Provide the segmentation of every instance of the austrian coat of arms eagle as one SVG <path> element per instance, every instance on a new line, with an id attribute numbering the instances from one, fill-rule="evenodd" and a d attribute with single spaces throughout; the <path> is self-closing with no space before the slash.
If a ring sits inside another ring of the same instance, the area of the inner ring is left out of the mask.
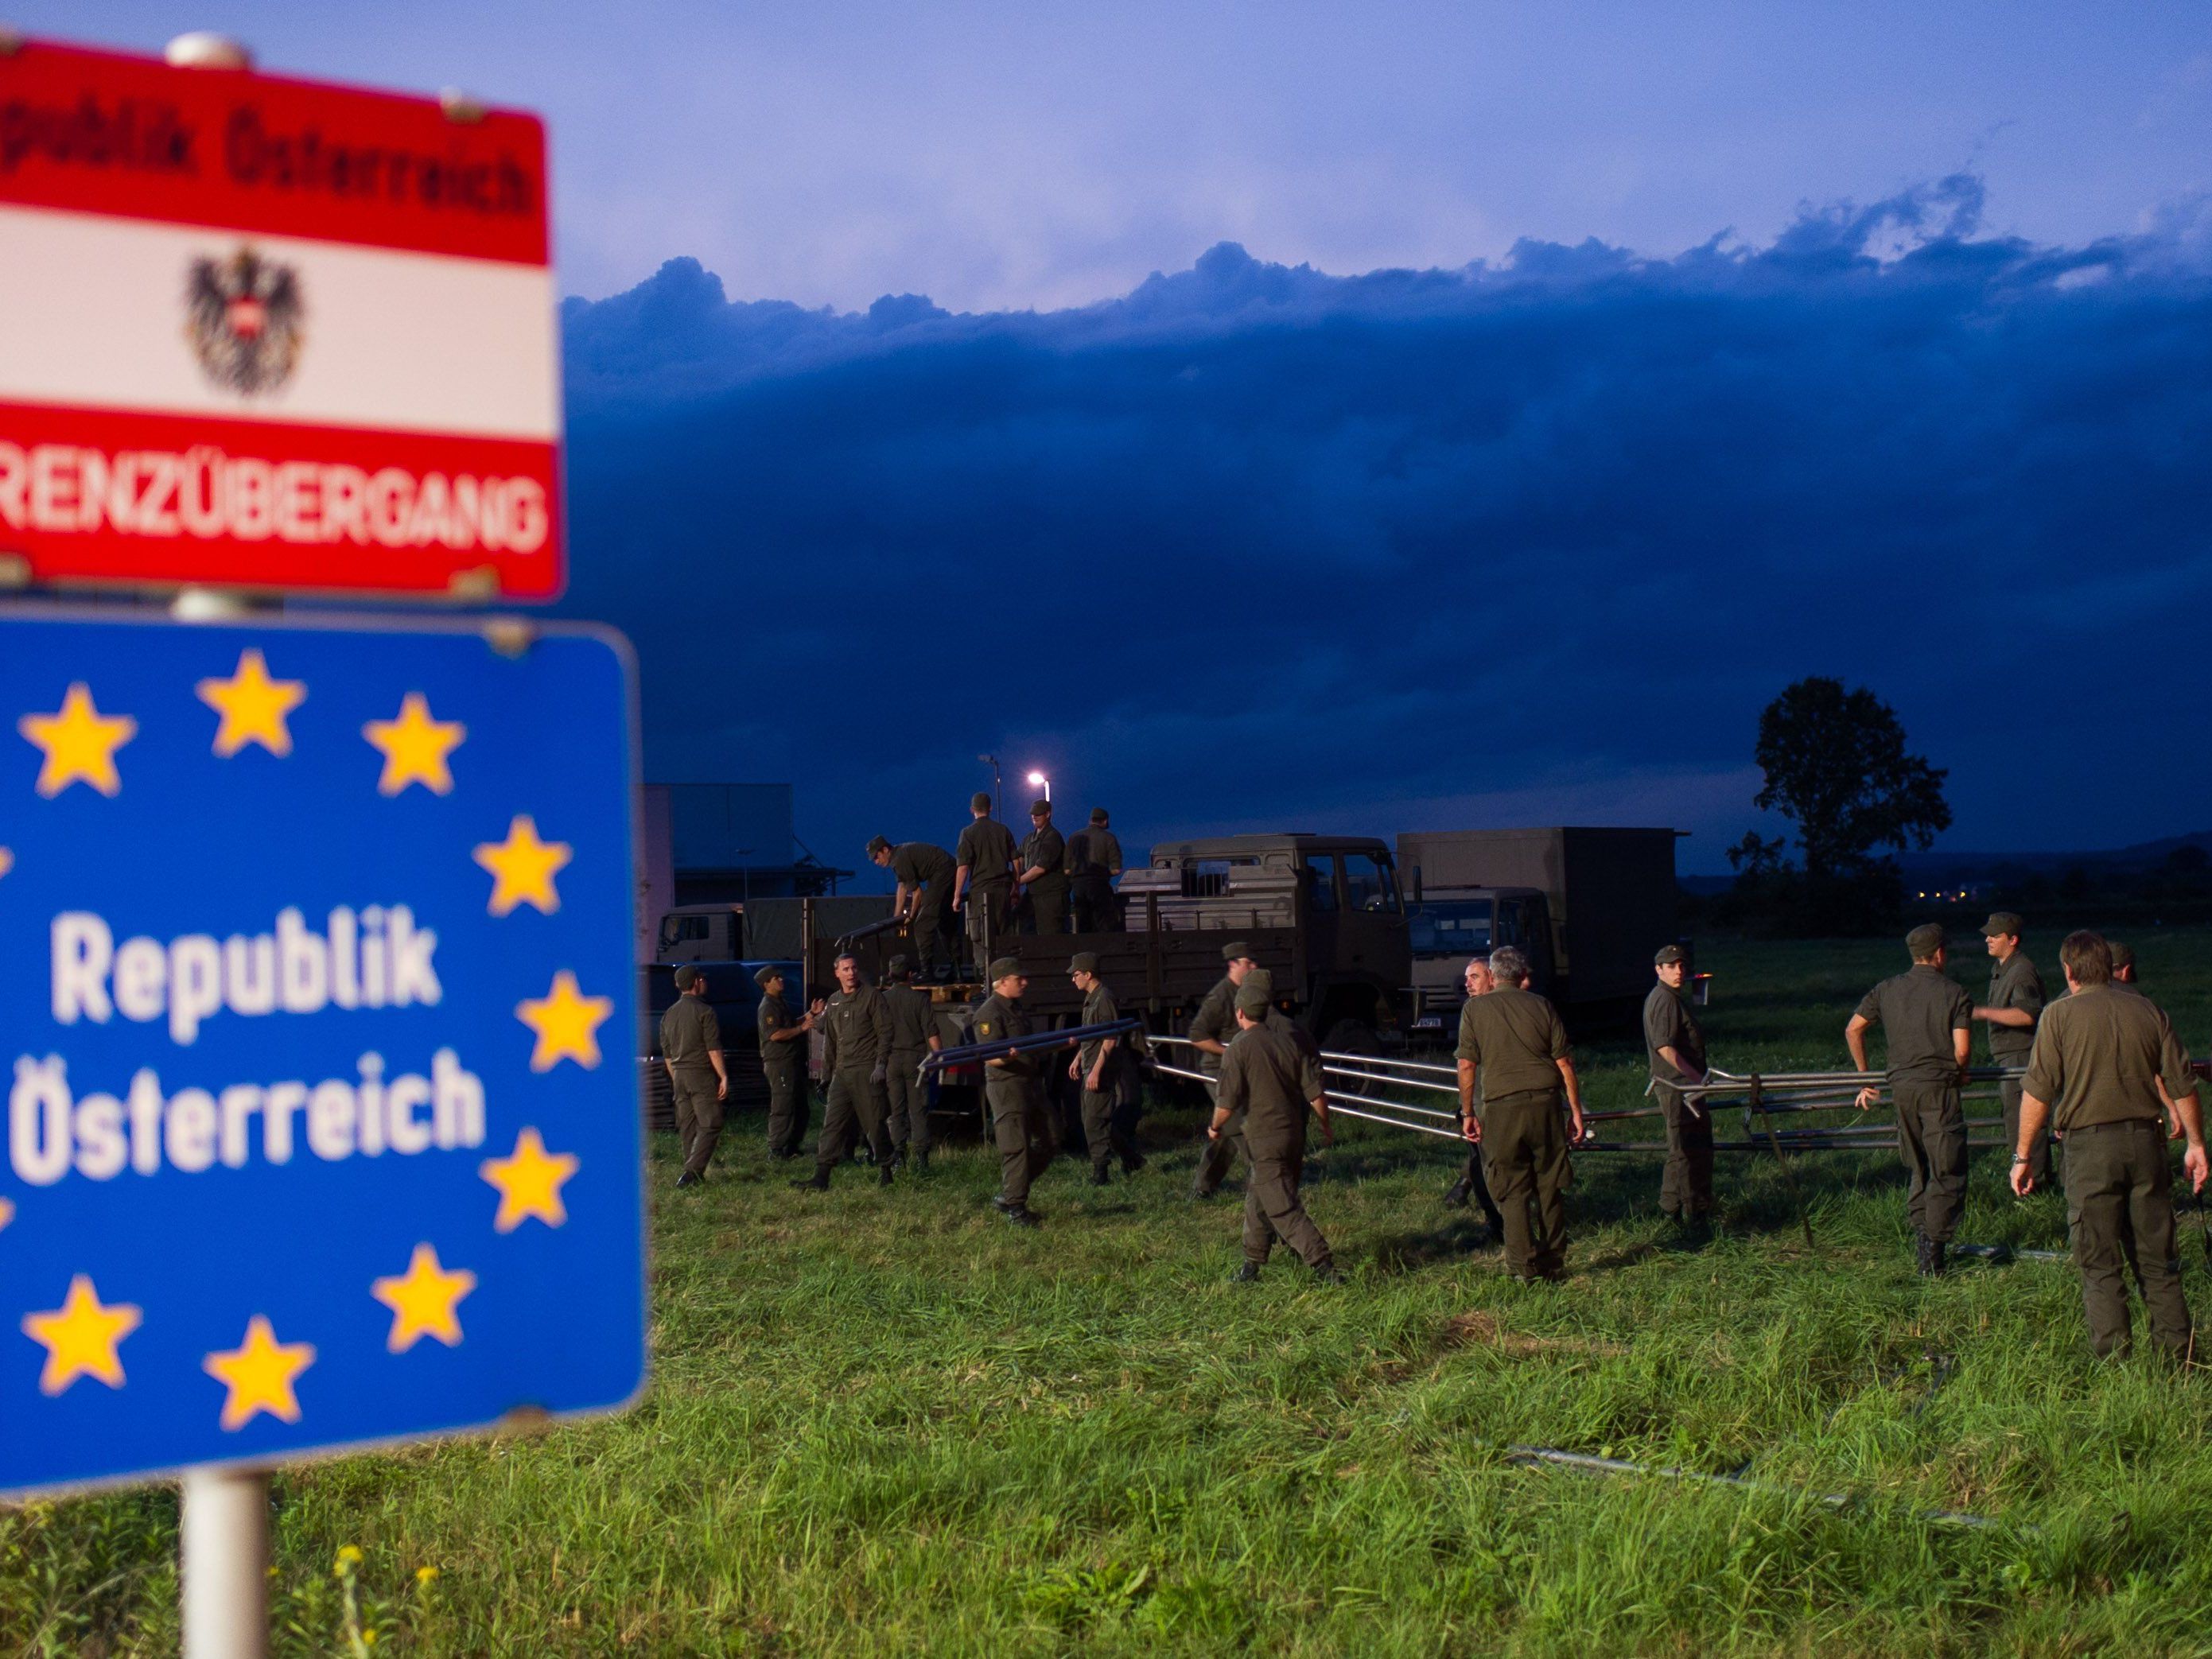
<path id="1" fill-rule="evenodd" d="M 219 387 L 249 397 L 280 391 L 294 372 L 304 342 L 305 305 L 297 272 L 291 267 L 264 257 L 247 246 L 226 258 L 194 259 L 186 283 L 186 337 L 204 374 Z"/>

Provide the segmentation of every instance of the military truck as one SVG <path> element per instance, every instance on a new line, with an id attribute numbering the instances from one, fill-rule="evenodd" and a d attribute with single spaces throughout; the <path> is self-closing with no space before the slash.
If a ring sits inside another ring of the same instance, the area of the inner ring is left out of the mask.
<path id="1" fill-rule="evenodd" d="M 1652 954 L 1662 945 L 1679 940 L 1674 846 L 1680 832 L 1670 829 L 1556 827 L 1541 829 L 1401 833 L 1397 850 L 1409 884 L 1413 1033 L 1421 1038 L 1454 1031 L 1465 996 L 1462 975 L 1468 957 L 1509 945 L 1522 949 L 1531 960 L 1533 988 L 1593 1024 L 1639 1004 L 1652 983 Z"/>
<path id="2" fill-rule="evenodd" d="M 1412 968 L 1405 909 L 1389 847 L 1375 838 L 1279 832 L 1167 842 L 1154 846 L 1145 865 L 1125 869 L 1118 886 L 1127 931 L 1051 936 L 1012 934 L 994 941 L 994 952 L 1021 961 L 1031 981 L 1024 1005 L 1044 1021 L 1073 1024 L 1082 1004 L 1066 973 L 1073 952 L 1091 951 L 1124 1013 L 1142 1013 L 1158 1032 L 1177 1035 L 1223 971 L 1222 945 L 1241 938 L 1274 976 L 1279 1001 L 1328 1048 L 1369 1051 L 1401 1042 L 1406 1026 Z M 902 934 L 882 917 L 889 904 L 878 898 L 876 922 L 840 933 L 830 932 L 818 908 L 801 957 L 809 964 L 809 995 L 826 994 L 839 951 L 851 949 L 868 979 L 880 977 L 889 957 L 910 949 Z M 986 992 L 981 984 L 965 979 L 932 988 L 950 1025 Z"/>

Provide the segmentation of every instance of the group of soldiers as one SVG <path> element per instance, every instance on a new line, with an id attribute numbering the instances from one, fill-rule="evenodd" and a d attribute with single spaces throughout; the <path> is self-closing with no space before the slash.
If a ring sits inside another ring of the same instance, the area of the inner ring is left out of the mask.
<path id="1" fill-rule="evenodd" d="M 2132 1269 L 2157 1346 L 2186 1354 L 2192 1333 L 2180 1285 L 2167 1139 L 2186 1139 L 2183 1166 L 2197 1192 L 2207 1184 L 2207 1152 L 2194 1073 L 2165 1013 L 2136 985 L 2133 952 L 2089 931 L 2069 934 L 2059 949 L 2067 995 L 2048 1000 L 2014 914 L 1997 912 L 1984 926 L 1991 971 L 1988 1001 L 1978 1004 L 1946 973 L 1949 942 L 1940 925 L 1916 927 L 1905 938 L 1911 966 L 1868 992 L 1844 1031 L 1856 1070 L 1868 1072 L 1867 1032 L 1879 1026 L 1886 1040 L 1884 1081 L 1896 1115 L 1919 1272 L 1940 1276 L 1963 1202 L 1968 1147 L 1960 1098 L 1978 1023 L 1999 1067 L 2013 1192 L 2024 1198 L 2051 1183 L 2054 1133 L 2093 1346 L 2102 1356 L 2127 1352 L 2131 1334 L 2126 1277 Z M 1515 1279 L 1553 1280 L 1564 1275 L 1572 1148 L 1586 1137 L 1580 1081 L 1559 1011 L 1530 988 L 1527 957 L 1509 946 L 1468 963 L 1456 1054 L 1462 1130 L 1471 1156 L 1447 1203 L 1480 1203 Z M 1327 1281 L 1340 1278 L 1329 1244 L 1304 1209 L 1300 1193 L 1309 1115 L 1328 1145 L 1333 1133 L 1319 1047 L 1276 1006 L 1272 977 L 1241 939 L 1224 945 L 1224 974 L 1195 1011 L 1187 1032 L 1214 1101 L 1191 1196 L 1210 1200 L 1241 1158 L 1248 1167 L 1241 1282 L 1255 1279 L 1279 1242 Z M 758 1036 L 770 1093 L 770 1155 L 796 1157 L 806 1120 L 800 1064 L 806 1035 L 823 1030 L 827 1104 L 812 1175 L 793 1184 L 818 1190 L 863 1139 L 885 1186 L 903 1164 L 927 1169 L 930 1135 L 921 1061 L 941 1047 L 912 961 L 895 957 L 885 988 L 863 984 L 856 959 L 840 957 L 837 994 L 795 1015 L 778 969 L 762 969 Z M 1650 1085 L 1667 1130 L 1659 1206 L 1693 1244 L 1707 1237 L 1715 1198 L 1705 1040 L 1687 1000 L 1688 962 L 1677 945 L 1658 951 L 1642 1024 Z M 1036 1226 L 1030 1191 L 1059 1148 L 1042 1084 L 1060 1050 L 1027 1050 L 987 1060 L 982 1086 L 1002 1171 L 996 1206 L 1012 1225 Z M 662 1035 L 685 1152 L 681 1186 L 696 1182 L 713 1152 L 728 1081 L 702 976 L 686 967 Z M 1140 1036 L 1091 1035 L 1068 1060 L 1096 1183 L 1144 1167 L 1135 1135 Z M 976 1043 L 1034 1036 L 1020 963 L 1000 957 L 985 969 L 990 992 L 970 1023 Z M 1067 965 L 1087 1028 L 1114 1024 L 1119 1011 L 1092 953 L 1077 952 Z M 962 864 L 952 896 L 975 903 L 975 864 Z M 1882 1091 L 1868 1086 L 1856 1103 L 1869 1110 Z"/>
<path id="2" fill-rule="evenodd" d="M 1124 924 L 1113 883 L 1122 869 L 1122 853 L 1105 808 L 1092 809 L 1087 827 L 1065 838 L 1054 823 L 1051 800 L 1039 797 L 1030 805 L 1031 834 L 1018 843 L 1012 831 L 992 816 L 992 796 L 980 791 L 970 799 L 971 818 L 951 850 L 920 840 L 895 845 L 880 834 L 866 843 L 867 857 L 895 877 L 892 918 L 908 935 L 916 973 L 925 981 L 940 978 L 951 969 L 950 940 L 957 927 L 963 927 L 973 963 L 980 971 L 991 959 L 992 941 L 1012 931 L 1046 936 L 1077 932 L 1121 932 Z"/>

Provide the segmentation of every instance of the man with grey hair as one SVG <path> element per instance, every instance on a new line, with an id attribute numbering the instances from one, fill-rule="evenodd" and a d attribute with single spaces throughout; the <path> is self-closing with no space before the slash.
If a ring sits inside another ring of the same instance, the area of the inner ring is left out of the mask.
<path id="1" fill-rule="evenodd" d="M 1504 1223 L 1483 1176 L 1480 1149 L 1471 1146 L 1461 1178 L 1443 1194 L 1446 1207 L 1464 1208 L 1472 1199 L 1480 1205 L 1493 1242 L 1503 1243 Z M 1496 984 L 1487 957 L 1477 957 L 1469 959 L 1463 972 L 1463 985 L 1468 1000 L 1488 994 Z"/>
<path id="2" fill-rule="evenodd" d="M 1522 988 L 1530 969 L 1522 951 L 1505 946 L 1492 952 L 1489 962 L 1497 986 L 1488 995 L 1470 998 L 1462 1008 L 1457 1058 L 1463 1136 L 1480 1148 L 1488 1183 L 1503 1215 L 1507 1270 L 1517 1281 L 1556 1280 L 1563 1277 L 1565 1231 L 1565 1191 L 1571 1179 L 1570 1146 L 1583 1137 L 1584 1127 L 1579 1084 L 1563 1023 L 1549 1000 Z M 1474 1104 L 1479 1079 L 1482 1103 L 1479 1115 Z M 1562 1120 L 1562 1094 L 1571 1126 Z"/>
<path id="3" fill-rule="evenodd" d="M 2148 999 L 2113 990 L 2110 949 L 2101 936 L 2083 930 L 2066 938 L 2059 957 L 2070 994 L 2044 1010 L 2030 1053 L 2010 1183 L 2022 1197 L 2033 1190 L 2033 1153 L 2051 1121 L 2065 1138 L 2062 1176 L 2093 1346 L 2100 1358 L 2125 1355 L 2132 1337 L 2124 1270 L 2133 1267 L 2154 1342 L 2176 1359 L 2187 1358 L 2193 1330 L 2179 1279 L 2169 1158 L 2159 1120 L 2168 1100 L 2188 1140 L 2182 1164 L 2194 1191 L 2201 1193 L 2208 1179 L 2208 1158 L 2195 1077 L 2165 1014 Z"/>

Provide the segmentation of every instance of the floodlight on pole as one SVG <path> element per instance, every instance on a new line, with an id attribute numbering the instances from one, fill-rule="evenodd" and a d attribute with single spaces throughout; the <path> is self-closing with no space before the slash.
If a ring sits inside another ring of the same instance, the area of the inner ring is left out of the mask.
<path id="1" fill-rule="evenodd" d="M 1040 770 L 1032 770 L 1027 774 L 1027 781 L 1034 787 L 1042 788 L 1043 800 L 1049 803 L 1051 799 L 1051 781 L 1048 776 Z"/>

